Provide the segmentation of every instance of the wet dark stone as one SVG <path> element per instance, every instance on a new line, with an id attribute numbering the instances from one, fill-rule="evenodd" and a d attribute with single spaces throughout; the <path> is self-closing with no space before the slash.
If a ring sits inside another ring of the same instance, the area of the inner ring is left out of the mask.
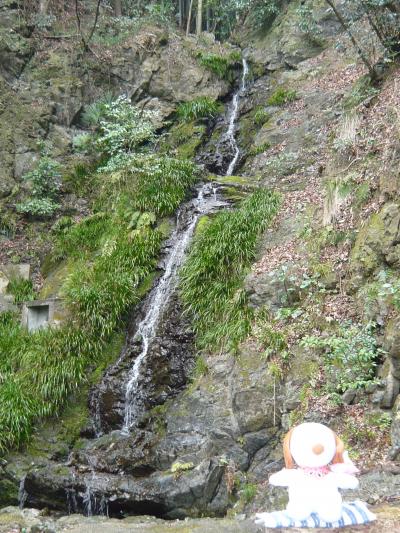
<path id="1" fill-rule="evenodd" d="M 153 407 L 164 403 L 168 399 L 176 396 L 186 386 L 193 364 L 194 357 L 193 346 L 193 337 L 188 320 L 183 318 L 181 305 L 177 296 L 173 296 L 167 308 L 157 334 L 141 367 L 140 385 L 135 399 L 136 405 L 142 416 Z M 99 415 L 101 432 L 108 432 L 122 428 L 123 423 L 125 404 L 125 393 L 128 376 L 136 358 L 140 353 L 142 348 L 140 339 L 134 338 L 129 340 L 119 361 L 108 370 L 101 382 L 91 391 L 89 403 L 93 417 L 96 418 L 96 406 L 98 406 L 97 416 Z"/>

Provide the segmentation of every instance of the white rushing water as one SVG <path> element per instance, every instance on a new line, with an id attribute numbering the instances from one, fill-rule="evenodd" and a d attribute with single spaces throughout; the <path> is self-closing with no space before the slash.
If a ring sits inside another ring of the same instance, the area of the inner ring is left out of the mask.
<path id="1" fill-rule="evenodd" d="M 177 285 L 179 268 L 182 264 L 189 244 L 199 217 L 222 205 L 218 200 L 211 184 L 206 184 L 199 187 L 197 198 L 192 201 L 190 205 L 186 204 L 185 216 L 181 216 L 182 211 L 178 212 L 176 228 L 169 240 L 170 251 L 166 259 L 165 271 L 158 283 L 151 292 L 148 301 L 147 312 L 137 329 L 135 336 L 141 337 L 142 349 L 129 373 L 129 377 L 126 389 L 124 421 L 122 431 L 127 434 L 134 424 L 138 415 L 135 402 L 135 398 L 137 394 L 141 367 L 149 351 L 151 345 L 156 336 L 159 324 L 164 312 Z"/>
<path id="2" fill-rule="evenodd" d="M 25 483 L 26 475 L 21 478 L 19 486 L 18 497 L 18 504 L 20 509 L 23 510 L 28 496 L 28 494 L 25 488 Z"/>
<path id="3" fill-rule="evenodd" d="M 238 114 L 240 98 L 241 94 L 246 88 L 246 81 L 249 69 L 247 61 L 243 58 L 242 62 L 243 64 L 243 70 L 242 74 L 241 85 L 238 91 L 234 95 L 232 101 L 230 112 L 229 120 L 229 124 L 226 136 L 232 148 L 234 154 L 232 159 L 228 167 L 226 174 L 227 176 L 232 175 L 237 163 L 240 153 L 240 151 L 236 141 L 235 134 L 236 123 Z"/>

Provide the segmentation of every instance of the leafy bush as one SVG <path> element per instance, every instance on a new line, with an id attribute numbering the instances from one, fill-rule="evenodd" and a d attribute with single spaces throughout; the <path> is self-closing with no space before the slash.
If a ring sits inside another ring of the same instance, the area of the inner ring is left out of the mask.
<path id="1" fill-rule="evenodd" d="M 60 187 L 60 180 L 61 176 L 59 164 L 47 156 L 42 156 L 35 170 L 25 175 L 23 178 L 31 183 L 32 187 L 31 194 L 31 199 L 25 201 L 16 205 L 17 211 L 23 214 L 44 218 L 52 216 L 59 207 L 56 200 Z"/>
<path id="2" fill-rule="evenodd" d="M 280 87 L 268 98 L 268 104 L 272 106 L 282 106 L 297 99 L 297 94 L 295 90 L 285 89 L 284 87 Z"/>
<path id="3" fill-rule="evenodd" d="M 10 219 L 10 217 L 8 213 L 3 215 L 0 211 L 0 234 L 1 236 L 5 236 L 6 238 L 10 238 L 14 235 L 16 227 L 14 221 Z"/>
<path id="4" fill-rule="evenodd" d="M 367 302 L 369 307 L 381 299 L 385 301 L 386 306 L 392 305 L 396 310 L 400 310 L 400 280 L 397 273 L 395 271 L 387 270 L 381 270 L 375 275 L 375 279 L 361 288 L 360 294 Z"/>
<path id="5" fill-rule="evenodd" d="M 382 349 L 378 348 L 373 332 L 374 328 L 372 324 L 363 327 L 355 324 L 341 324 L 337 334 L 325 337 L 319 336 L 305 336 L 300 344 L 307 347 L 324 349 L 324 369 L 326 380 L 326 387 L 329 392 L 336 393 L 342 393 L 349 389 L 361 388 L 368 384 L 374 377 L 374 373 L 379 355 L 383 353 Z"/>
<path id="6" fill-rule="evenodd" d="M 310 5 L 305 5 L 307 4 L 303 3 L 296 10 L 298 18 L 298 26 L 301 32 L 308 38 L 310 42 L 318 46 L 322 46 L 323 42 L 321 38 L 321 31 L 319 27 L 313 14 L 313 11 Z"/>
<path id="7" fill-rule="evenodd" d="M 268 141 L 257 146 L 252 146 L 249 151 L 249 155 L 251 156 L 255 156 L 265 152 L 266 151 L 271 147 L 271 145 Z"/>
<path id="8" fill-rule="evenodd" d="M 16 208 L 18 212 L 23 214 L 41 218 L 50 218 L 60 206 L 51 199 L 45 198 L 34 198 L 34 199 L 23 202 L 16 205 Z"/>
<path id="9" fill-rule="evenodd" d="M 251 483 L 247 482 L 242 486 L 241 491 L 242 497 L 243 499 L 247 504 L 254 500 L 255 497 L 257 493 L 257 486 L 255 483 Z"/>
<path id="10" fill-rule="evenodd" d="M 365 101 L 374 97 L 379 94 L 379 90 L 371 84 L 370 78 L 367 75 L 360 78 L 354 85 L 351 90 L 348 94 L 344 96 L 342 104 L 345 110 L 352 110 L 357 107 Z"/>
<path id="11" fill-rule="evenodd" d="M 110 224 L 110 219 L 106 214 L 100 212 L 85 218 L 77 224 L 67 226 L 64 231 L 59 234 L 56 244 L 54 254 L 59 259 L 67 257 L 78 258 L 84 256 L 88 253 L 94 252 L 100 245 L 102 239 L 106 234 Z"/>
<path id="12" fill-rule="evenodd" d="M 188 102 L 184 102 L 180 104 L 177 109 L 177 114 L 180 120 L 187 122 L 201 118 L 213 117 L 219 113 L 220 109 L 220 105 L 214 100 L 208 97 L 200 97 Z"/>
<path id="13" fill-rule="evenodd" d="M 69 277 L 64 287 L 64 294 L 69 305 L 73 312 L 90 331 L 95 331 L 99 340 L 107 339 L 115 328 L 121 315 L 125 309 L 134 303 L 136 299 L 135 290 L 139 284 L 156 266 L 155 258 L 161 241 L 161 236 L 158 232 L 150 230 L 143 234 L 137 234 L 132 240 L 125 232 L 119 236 L 115 234 L 106 241 L 96 262 L 89 268 L 84 264 L 79 265 Z"/>
<path id="14" fill-rule="evenodd" d="M 99 122 L 98 131 L 98 135 L 95 145 L 97 149 L 111 157 L 124 152 L 133 152 L 137 147 L 145 142 L 153 139 L 154 135 L 154 127 L 151 120 L 153 119 L 154 113 L 146 110 L 142 110 L 131 104 L 130 100 L 125 96 L 120 96 L 117 100 L 104 104 L 102 113 L 103 117 Z"/>
<path id="15" fill-rule="evenodd" d="M 146 9 L 148 19 L 155 24 L 166 25 L 172 24 L 174 20 L 173 7 L 173 3 L 163 1 L 159 3 L 157 2 L 149 4 L 145 6 L 145 11 Z"/>
<path id="16" fill-rule="evenodd" d="M 31 182 L 32 186 L 32 195 L 36 198 L 55 198 L 59 192 L 61 175 L 59 163 L 46 156 L 42 156 L 35 170 L 34 170 L 23 176 L 23 179 Z"/>
<path id="17" fill-rule="evenodd" d="M 251 312 L 246 303 L 246 296 L 243 287 L 243 280 L 247 269 L 254 258 L 257 239 L 260 234 L 269 224 L 277 211 L 280 202 L 278 194 L 265 190 L 258 190 L 243 201 L 238 209 L 217 214 L 195 239 L 193 246 L 182 269 L 180 279 L 182 297 L 186 311 L 192 316 L 198 347 L 210 349 L 218 347 L 235 349 L 250 331 Z"/>
<path id="18" fill-rule="evenodd" d="M 75 152 L 78 152 L 83 154 L 92 152 L 94 148 L 93 143 L 93 136 L 89 133 L 83 133 L 76 135 L 73 139 L 73 147 Z"/>

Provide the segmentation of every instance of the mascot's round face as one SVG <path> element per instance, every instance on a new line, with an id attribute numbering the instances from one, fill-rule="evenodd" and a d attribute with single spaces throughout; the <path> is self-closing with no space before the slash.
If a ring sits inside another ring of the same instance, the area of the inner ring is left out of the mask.
<path id="1" fill-rule="evenodd" d="M 328 465 L 334 457 L 336 452 L 336 441 L 334 432 L 324 425 L 316 423 L 303 423 L 293 429 L 290 440 L 290 452 L 296 464 L 301 467 L 305 468 L 309 467 L 313 468 Z"/>

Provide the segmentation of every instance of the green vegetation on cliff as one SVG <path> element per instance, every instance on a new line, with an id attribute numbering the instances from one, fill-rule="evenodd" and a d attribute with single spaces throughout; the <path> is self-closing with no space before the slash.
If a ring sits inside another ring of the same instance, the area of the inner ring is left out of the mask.
<path id="1" fill-rule="evenodd" d="M 178 107 L 177 112 L 178 117 L 183 121 L 188 122 L 202 118 L 213 117 L 217 115 L 220 110 L 220 104 L 214 100 L 208 97 L 200 97 L 195 99 L 188 102 L 181 103 Z"/>
<path id="2" fill-rule="evenodd" d="M 280 205 L 280 198 L 278 194 L 261 188 L 244 200 L 238 209 L 222 212 L 214 217 L 197 236 L 181 273 L 181 291 L 186 310 L 192 316 L 198 346 L 205 349 L 222 348 L 234 349 L 250 333 L 251 311 L 247 305 L 243 282 L 246 273 L 255 255 L 257 239 L 273 219 Z"/>
<path id="3" fill-rule="evenodd" d="M 88 370 L 94 370 L 102 360 L 124 314 L 142 295 L 142 286 L 156 266 L 160 245 L 165 235 L 158 227 L 158 219 L 173 213 L 181 202 L 196 178 L 195 166 L 188 161 L 138 152 L 137 148 L 152 135 L 153 127 L 133 110 L 128 109 L 126 100 L 119 99 L 115 103 L 103 104 L 103 117 L 94 131 L 93 140 L 95 147 L 109 158 L 107 165 L 119 169 L 112 172 L 95 172 L 86 177 L 96 192 L 93 199 L 94 213 L 75 224 L 67 216 L 60 220 L 55 230 L 56 234 L 52 263 L 56 264 L 63 258 L 68 264 L 69 274 L 61 290 L 66 303 L 68 319 L 62 326 L 29 333 L 20 326 L 18 317 L 10 313 L 0 315 L 0 453 L 20 444 L 31 434 L 36 419 L 58 413 L 69 395 L 87 378 Z M 17 286 L 14 282 L 11 288 L 17 301 L 27 296 L 28 287 Z"/>

